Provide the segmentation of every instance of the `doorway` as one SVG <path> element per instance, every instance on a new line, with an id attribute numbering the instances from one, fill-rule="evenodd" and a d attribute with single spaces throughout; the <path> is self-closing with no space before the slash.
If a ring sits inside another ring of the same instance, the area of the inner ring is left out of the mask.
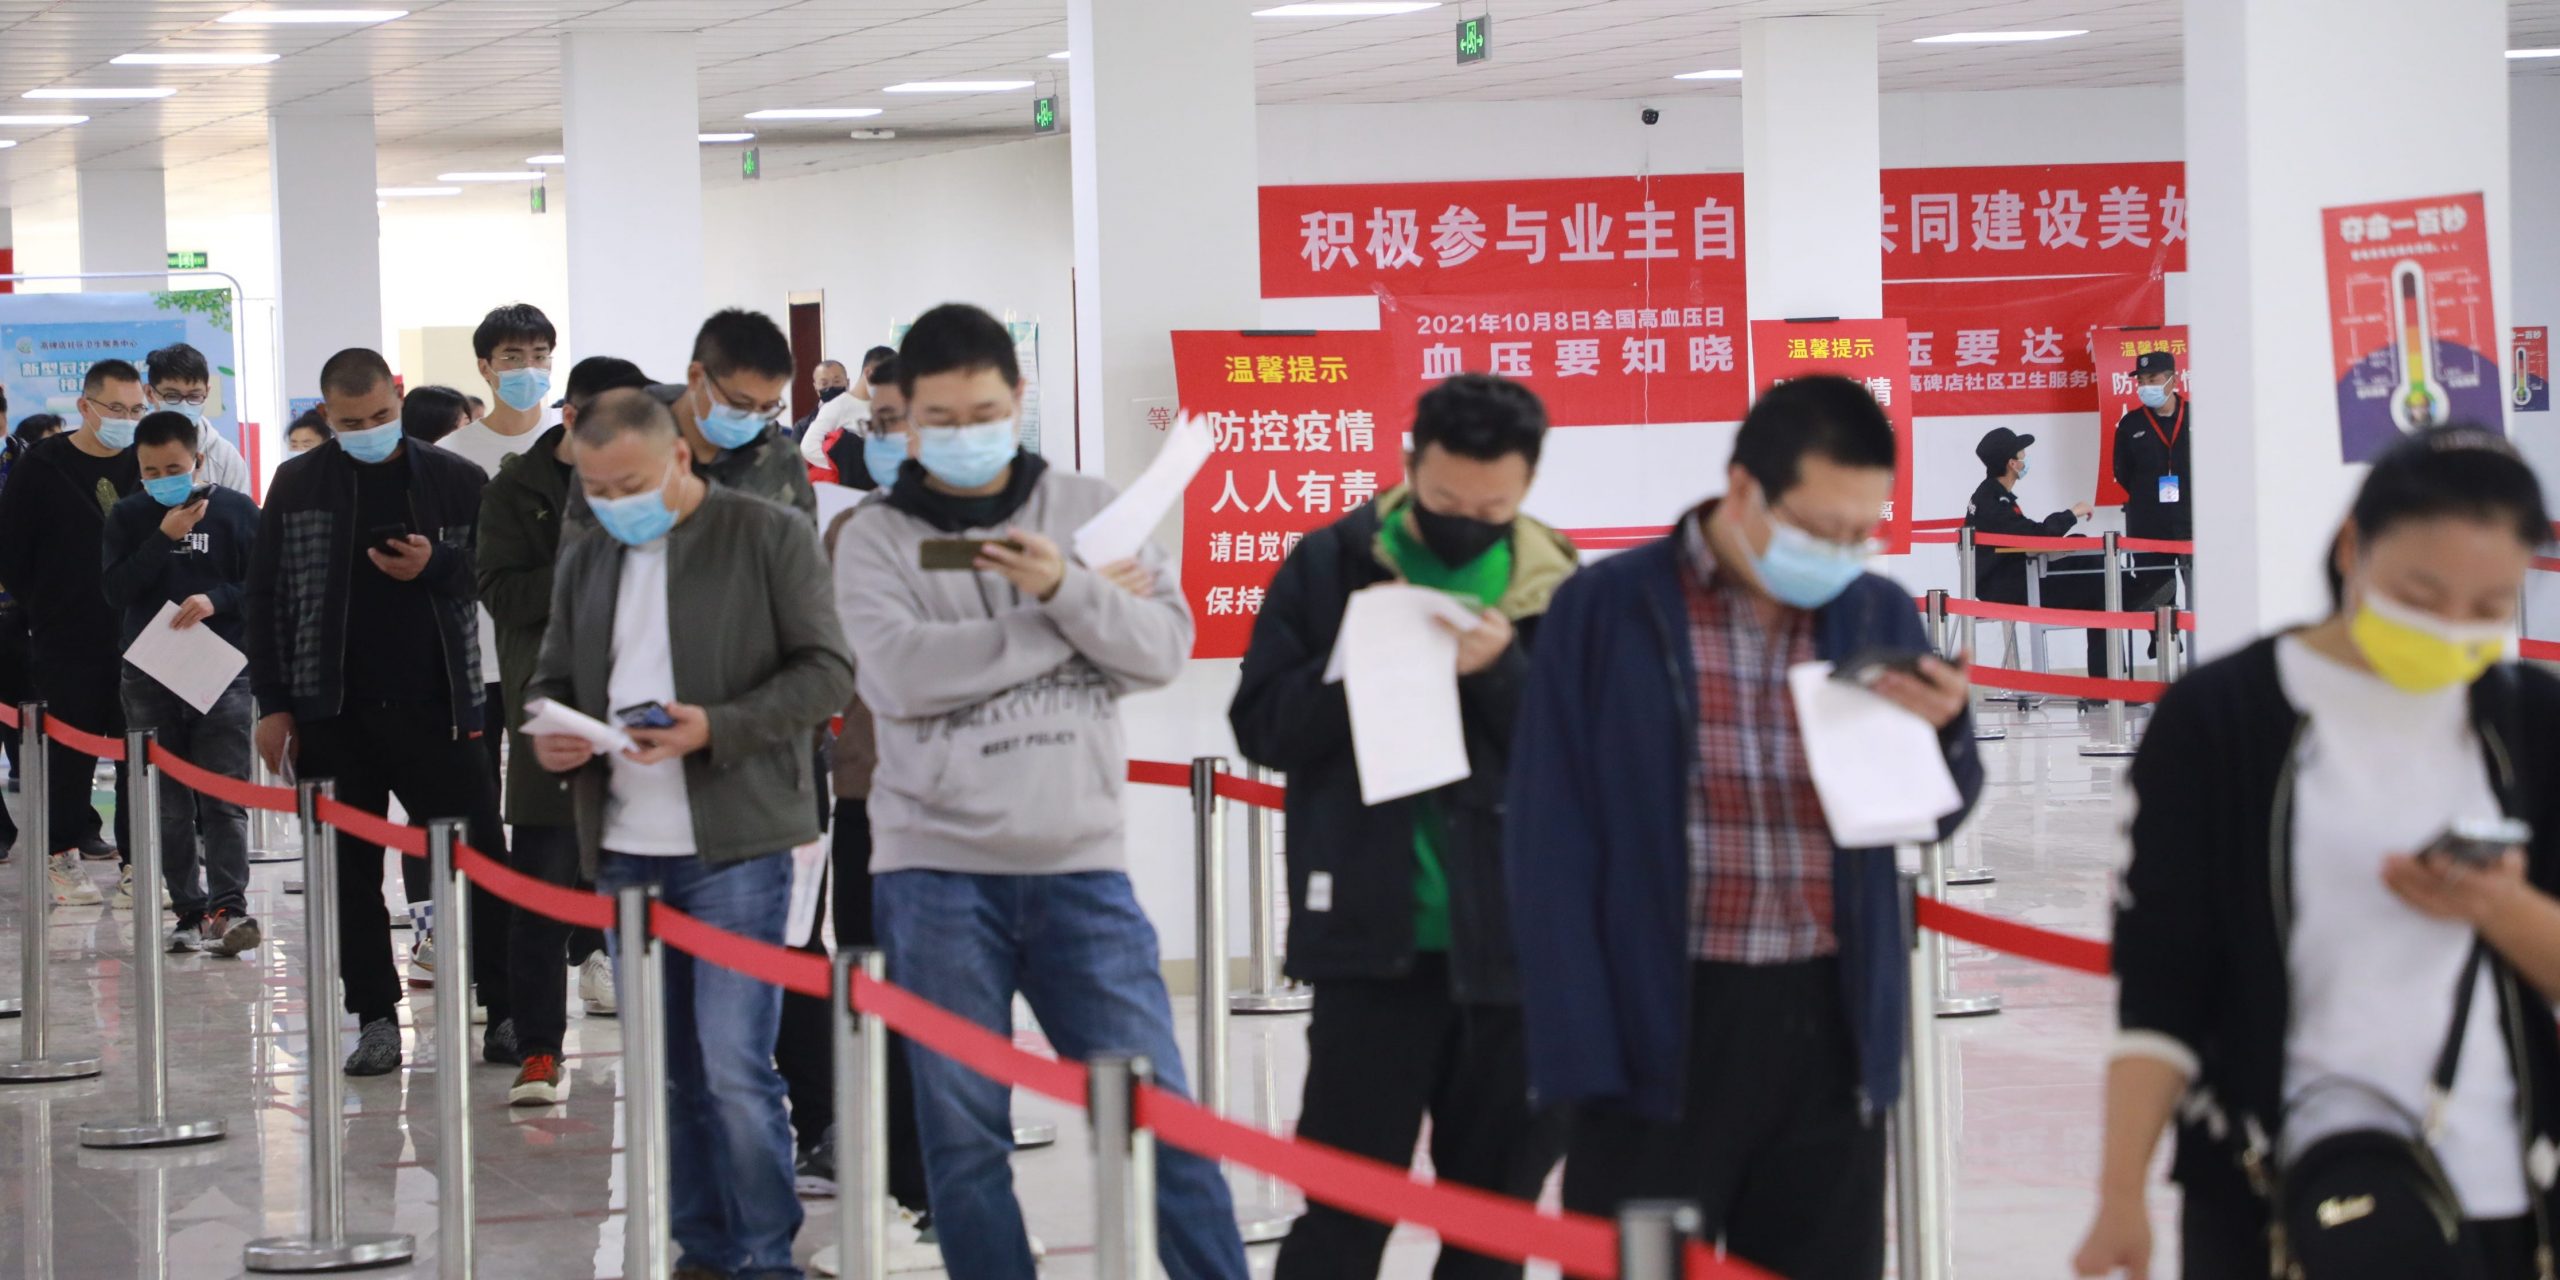
<path id="1" fill-rule="evenodd" d="M 814 382 L 815 369 L 827 357 L 823 349 L 823 291 L 795 291 L 788 296 L 787 332 L 792 352 L 794 369 L 790 392 L 794 424 L 813 415 L 819 404 Z"/>

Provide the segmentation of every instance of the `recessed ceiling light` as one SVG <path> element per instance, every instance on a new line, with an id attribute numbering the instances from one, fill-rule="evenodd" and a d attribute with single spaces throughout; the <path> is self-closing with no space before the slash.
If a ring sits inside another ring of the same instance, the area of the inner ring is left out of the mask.
<path id="1" fill-rule="evenodd" d="M 889 140 L 897 137 L 895 129 L 883 128 L 873 128 L 871 129 L 856 129 L 849 132 L 848 137 L 855 140 Z"/>
<path id="2" fill-rule="evenodd" d="M 445 183 L 487 183 L 536 182 L 544 180 L 545 175 L 538 171 L 465 171 L 437 174 L 437 181 Z"/>
<path id="3" fill-rule="evenodd" d="M 565 165 L 565 154 L 552 153 L 527 157 L 524 162 L 529 165 L 546 166 L 554 166 Z"/>
<path id="4" fill-rule="evenodd" d="M 2506 50 L 2506 59 L 2514 60 L 2560 58 L 2560 48 L 2527 48 Z"/>
<path id="5" fill-rule="evenodd" d="M 458 196 L 463 190 L 458 186 L 415 186 L 411 187 L 377 187 L 377 196 L 384 199 L 397 198 Z"/>
<path id="6" fill-rule="evenodd" d="M 259 25 L 363 25 L 391 21 L 406 16 L 408 11 L 396 9 L 245 9 L 225 14 L 216 21 L 226 24 Z"/>
<path id="7" fill-rule="evenodd" d="M 1440 7 L 1439 0 L 1303 0 L 1303 2 L 1285 4 L 1272 8 L 1254 11 L 1254 17 L 1296 18 L 1393 16 Z"/>
<path id="8" fill-rule="evenodd" d="M 0 126 L 67 126 L 85 123 L 91 118 L 84 115 L 46 115 L 34 114 L 16 115 L 0 114 Z"/>
<path id="9" fill-rule="evenodd" d="M 884 109 L 864 107 L 842 108 L 788 108 L 764 109 L 747 113 L 744 118 L 750 120 L 826 120 L 867 118 L 882 114 Z"/>
<path id="10" fill-rule="evenodd" d="M 1050 60 L 1068 60 L 1071 56 L 1071 51 L 1062 50 L 1046 55 Z"/>
<path id="11" fill-rule="evenodd" d="M 1737 67 L 1724 69 L 1709 69 L 1677 74 L 1672 78 L 1677 80 L 1694 81 L 1738 80 L 1743 78 L 1743 71 Z"/>
<path id="12" fill-rule="evenodd" d="M 2066 30 L 2029 30 L 2005 31 L 1961 32 L 1915 39 L 1914 43 L 1935 44 L 2035 42 L 2074 37 L 2089 34 L 2085 29 Z"/>
<path id="13" fill-rule="evenodd" d="M 197 52 L 193 53 L 126 53 L 110 60 L 112 65 L 221 66 L 238 66 L 261 65 L 278 60 L 281 55 L 270 53 L 241 52 L 237 53 Z"/>
<path id="14" fill-rule="evenodd" d="M 755 138 L 756 134 L 752 132 L 705 132 L 698 134 L 698 142 L 708 144 L 745 142 Z"/>
<path id="15" fill-rule="evenodd" d="M 911 82 L 889 86 L 883 91 L 890 93 L 963 93 L 1012 91 L 1029 88 L 1035 83 L 1030 80 L 956 80 Z"/>
<path id="16" fill-rule="evenodd" d="M 27 99 L 60 100 L 79 99 L 160 99 L 173 95 L 177 90 L 172 87 L 92 87 L 88 88 L 47 88 L 30 90 L 21 96 Z"/>

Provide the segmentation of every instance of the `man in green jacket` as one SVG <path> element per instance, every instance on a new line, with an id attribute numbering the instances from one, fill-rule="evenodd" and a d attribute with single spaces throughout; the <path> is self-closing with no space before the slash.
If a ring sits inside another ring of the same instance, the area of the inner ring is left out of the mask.
<path id="1" fill-rule="evenodd" d="M 597 356 L 580 361 L 569 374 L 561 424 L 537 436 L 525 451 L 506 457 L 482 496 L 476 569 L 483 604 L 494 624 L 505 725 L 512 739 L 505 781 L 505 817 L 513 828 L 512 864 L 517 870 L 565 887 L 581 886 L 573 813 L 566 781 L 540 768 L 530 739 L 522 734 L 524 690 L 532 678 L 550 617 L 553 579 L 573 472 L 569 434 L 581 409 L 606 390 L 649 386 L 649 380 L 635 364 L 615 357 Z M 526 993 L 516 1026 L 523 1064 L 508 1097 L 512 1106 L 540 1106 L 561 1102 L 566 1088 L 560 1058 L 566 1023 L 564 960 L 580 970 L 579 994 L 589 1014 L 613 1015 L 617 1008 L 600 932 L 573 929 L 538 912 L 521 910 L 513 915 L 509 949 L 511 989 Z"/>

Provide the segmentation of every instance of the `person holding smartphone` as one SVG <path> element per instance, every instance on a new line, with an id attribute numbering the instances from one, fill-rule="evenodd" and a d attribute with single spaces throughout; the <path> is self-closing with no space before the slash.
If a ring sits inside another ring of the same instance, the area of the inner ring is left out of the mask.
<path id="1" fill-rule="evenodd" d="M 2374 462 L 2328 556 L 2329 616 L 2198 669 L 2166 694 L 2131 770 L 2130 862 L 2122 878 L 2114 936 L 2121 1031 L 2110 1063 L 2099 1209 L 2074 1265 L 2082 1277 L 2149 1276 L 2154 1249 L 2144 1188 L 2160 1133 L 2176 1124 L 2174 1178 L 2184 1189 L 2177 1251 L 2187 1280 L 2251 1280 L 2293 1266 L 2305 1280 L 2429 1276 L 2524 1280 L 2553 1246 L 2552 1177 L 2560 1141 L 2560 1047 L 2551 995 L 2560 989 L 2560 680 L 2504 661 L 2528 567 L 2550 528 L 2537 477 L 2494 431 L 2452 426 L 2410 436 Z"/>

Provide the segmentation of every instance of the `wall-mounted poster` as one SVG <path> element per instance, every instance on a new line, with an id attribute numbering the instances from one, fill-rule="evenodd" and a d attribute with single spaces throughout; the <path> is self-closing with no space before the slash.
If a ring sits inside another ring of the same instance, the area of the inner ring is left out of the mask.
<path id="1" fill-rule="evenodd" d="M 1913 414 L 1912 373 L 1906 322 L 1898 317 L 1878 320 L 1755 321 L 1750 324 L 1753 373 L 1760 392 L 1788 379 L 1815 374 L 1833 374 L 1861 382 L 1889 416 L 1897 438 L 1899 459 L 1892 492 L 1876 534 L 1884 555 L 1909 553 L 1913 464 Z"/>
<path id="2" fill-rule="evenodd" d="M 2461 421 L 2500 430 L 2502 383 L 2482 195 L 2473 193 L 2328 208 L 2322 214 L 2332 323 L 2334 366 L 2343 461 L 2369 461 L 2407 433 Z"/>
<path id="3" fill-rule="evenodd" d="M 233 295 L 227 288 L 168 292 L 69 293 L 17 293 L 0 295 L 0 386 L 5 386 L 11 419 L 45 411 L 76 420 L 83 381 L 92 363 L 117 358 L 141 368 L 150 350 L 185 341 L 202 352 L 214 374 L 204 420 L 237 446 L 240 440 L 240 407 L 233 328 Z"/>
<path id="4" fill-rule="evenodd" d="M 2518 412 L 2548 412 L 2551 405 L 2549 337 L 2547 326 L 2519 327 L 2513 330 L 2510 377 L 2512 405 Z"/>

